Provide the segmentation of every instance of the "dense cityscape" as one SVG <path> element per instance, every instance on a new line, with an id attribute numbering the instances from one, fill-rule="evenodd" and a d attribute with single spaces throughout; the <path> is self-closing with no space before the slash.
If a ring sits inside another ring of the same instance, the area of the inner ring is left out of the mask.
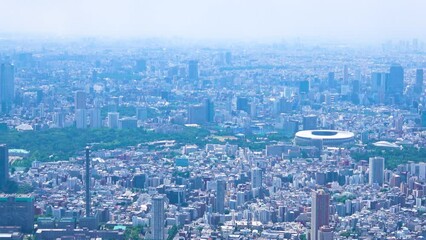
<path id="1" fill-rule="evenodd" d="M 426 239 L 426 92 L 424 72 L 426 68 L 426 2 L 419 0 L 296 0 L 59 0 L 0 0 L 0 240 L 252 240 L 419 240 Z"/>
<path id="2" fill-rule="evenodd" d="M 375 47 L 307 43 L 289 40 L 274 44 L 203 44 L 181 45 L 164 41 L 114 42 L 93 40 L 87 41 L 43 41 L 32 43 L 21 40 L 0 40 L 1 74 L 0 80 L 1 112 L 0 181 L 4 194 L 0 195 L 0 238 L 5 239 L 301 239 L 422 239 L 426 236 L 426 162 L 426 105 L 423 70 L 426 66 L 425 44 L 417 40 L 385 43 Z"/>

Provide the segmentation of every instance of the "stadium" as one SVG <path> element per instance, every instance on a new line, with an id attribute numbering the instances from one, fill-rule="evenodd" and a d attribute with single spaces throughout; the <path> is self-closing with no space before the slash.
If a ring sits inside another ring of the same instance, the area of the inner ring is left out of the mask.
<path id="1" fill-rule="evenodd" d="M 300 131 L 296 133 L 295 137 L 295 141 L 296 145 L 303 146 L 312 146 L 316 145 L 320 141 L 323 146 L 338 146 L 350 144 L 354 143 L 354 133 L 346 131 L 332 130 L 303 130 L 305 131 Z"/>

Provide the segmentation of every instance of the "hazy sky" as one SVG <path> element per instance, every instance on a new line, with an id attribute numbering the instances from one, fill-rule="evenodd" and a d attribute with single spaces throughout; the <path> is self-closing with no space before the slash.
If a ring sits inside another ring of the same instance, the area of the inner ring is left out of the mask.
<path id="1" fill-rule="evenodd" d="M 274 38 L 278 39 L 290 37 L 371 40 L 426 38 L 426 0 L 420 0 L 232 0 L 72 0 L 0 0 L 0 33 L 17 33 L 124 37 L 174 37 L 223 39 L 232 38 Z"/>

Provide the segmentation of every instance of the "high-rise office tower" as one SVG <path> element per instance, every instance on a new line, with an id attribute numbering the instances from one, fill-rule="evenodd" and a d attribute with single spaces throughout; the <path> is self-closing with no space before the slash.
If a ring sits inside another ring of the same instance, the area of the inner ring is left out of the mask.
<path id="1" fill-rule="evenodd" d="M 204 105 L 200 104 L 199 105 L 195 105 L 189 106 L 188 111 L 188 123 L 193 124 L 197 124 L 202 125 L 206 123 L 206 110 Z"/>
<path id="2" fill-rule="evenodd" d="M 85 109 L 76 109 L 75 112 L 75 116 L 76 128 L 82 129 L 87 128 L 87 110 Z"/>
<path id="3" fill-rule="evenodd" d="M 86 109 L 86 93 L 83 91 L 76 91 L 75 96 L 75 109 Z"/>
<path id="4" fill-rule="evenodd" d="M 3 188 L 7 182 L 9 177 L 9 159 L 8 148 L 6 144 L 0 144 L 0 189 L 4 189 Z"/>
<path id="5" fill-rule="evenodd" d="M 385 159 L 382 157 L 370 157 L 369 160 L 369 184 L 377 184 L 380 186 L 382 186 L 384 181 L 384 165 Z"/>
<path id="6" fill-rule="evenodd" d="M 396 102 L 398 102 L 402 96 L 403 95 L 404 83 L 404 71 L 401 65 L 397 64 L 393 64 L 390 68 L 389 76 L 387 84 L 386 91 L 388 97 L 394 97 Z"/>
<path id="7" fill-rule="evenodd" d="M 165 217 L 165 212 L 164 205 L 165 201 L 164 196 L 159 195 L 152 198 L 152 210 L 151 229 L 152 239 L 155 240 L 161 240 L 165 239 L 165 229 L 164 225 Z"/>
<path id="8" fill-rule="evenodd" d="M 323 190 L 321 189 L 312 193 L 311 219 L 311 240 L 318 240 L 318 230 L 323 226 L 328 226 L 329 224 L 329 209 L 330 195 Z"/>
<path id="9" fill-rule="evenodd" d="M 22 232 L 28 234 L 32 234 L 34 229 L 34 198 L 29 195 L 0 195 L 0 226 L 14 226 L 21 227 Z"/>
<path id="10" fill-rule="evenodd" d="M 262 186 L 262 169 L 256 167 L 252 169 L 251 174 L 251 180 L 252 188 L 261 188 Z"/>
<path id="11" fill-rule="evenodd" d="M 423 69 L 417 69 L 416 72 L 416 76 L 415 89 L 415 93 L 420 94 L 422 93 L 423 89 L 424 74 Z"/>
<path id="12" fill-rule="evenodd" d="M 225 198 L 226 190 L 226 181 L 222 179 L 218 179 L 220 180 L 217 180 L 216 190 L 215 207 L 214 206 L 215 212 L 221 213 L 224 213 Z"/>
<path id="13" fill-rule="evenodd" d="M 317 129 L 317 127 L 318 117 L 315 115 L 306 115 L 308 116 L 303 116 L 303 130 L 313 130 Z"/>
<path id="14" fill-rule="evenodd" d="M 91 213 L 91 209 L 90 204 L 91 206 L 90 191 L 90 182 L 91 176 L 90 171 L 90 148 L 88 147 L 86 147 L 85 152 L 85 158 L 86 156 L 85 165 L 85 192 L 86 210 L 86 217 L 89 217 Z"/>
<path id="15" fill-rule="evenodd" d="M 96 108 L 91 109 L 90 112 L 90 128 L 101 128 L 102 126 L 101 112 L 100 108 L 94 107 Z"/>
<path id="16" fill-rule="evenodd" d="M 119 113 L 117 112 L 108 112 L 108 127 L 111 128 L 118 129 L 119 127 Z"/>
<path id="17" fill-rule="evenodd" d="M 210 99 L 206 98 L 207 99 L 204 99 L 203 103 L 205 114 L 206 122 L 214 122 L 214 114 L 215 116 L 214 104 Z"/>
<path id="18" fill-rule="evenodd" d="M 4 113 L 8 113 L 11 109 L 12 105 L 15 95 L 15 85 L 14 80 L 15 82 L 14 73 L 15 69 L 13 64 L 7 63 L 2 63 L 0 67 L 0 94 L 1 112 Z"/>
<path id="19" fill-rule="evenodd" d="M 188 76 L 190 80 L 198 80 L 199 76 L 198 63 L 198 61 L 194 60 L 190 60 L 188 64 Z"/>

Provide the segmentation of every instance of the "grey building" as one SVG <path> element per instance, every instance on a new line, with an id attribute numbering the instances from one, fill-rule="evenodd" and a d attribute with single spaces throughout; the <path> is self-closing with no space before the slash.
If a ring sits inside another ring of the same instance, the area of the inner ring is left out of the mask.
<path id="1" fill-rule="evenodd" d="M 0 195 L 0 226 L 20 226 L 23 233 L 32 233 L 34 228 L 34 198 L 29 195 Z"/>
<path id="2" fill-rule="evenodd" d="M 5 185 L 8 180 L 9 174 L 9 158 L 8 149 L 6 144 L 0 144 L 0 189 L 2 189 Z"/>
<path id="3" fill-rule="evenodd" d="M 165 228 L 164 224 L 165 218 L 165 211 L 164 206 L 165 200 L 164 196 L 160 195 L 153 198 L 152 199 L 152 210 L 151 229 L 152 239 L 155 240 L 161 240 L 165 239 Z"/>
<path id="4" fill-rule="evenodd" d="M 382 184 L 383 186 L 384 178 L 384 163 L 385 159 L 382 157 L 370 157 L 369 160 L 369 184 L 374 184 L 376 183 L 381 186 Z"/>

